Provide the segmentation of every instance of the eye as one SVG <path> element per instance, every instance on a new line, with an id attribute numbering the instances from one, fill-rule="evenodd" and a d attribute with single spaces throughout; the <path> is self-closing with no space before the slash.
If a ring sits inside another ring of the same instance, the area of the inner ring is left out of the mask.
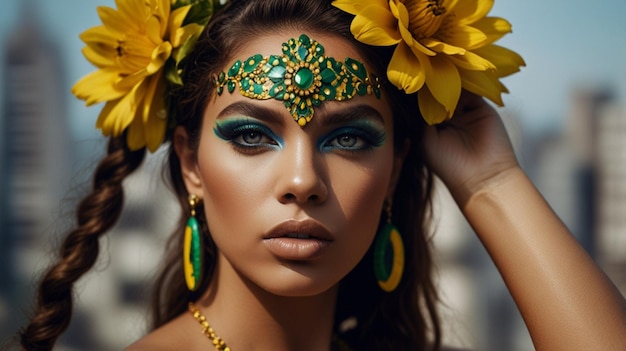
<path id="1" fill-rule="evenodd" d="M 272 140 L 267 136 L 261 132 L 255 131 L 244 131 L 237 137 L 233 139 L 236 142 L 243 144 L 252 146 L 253 145 L 257 145 L 265 143 L 276 145 L 276 142 Z"/>
<path id="2" fill-rule="evenodd" d="M 230 143 L 239 151 L 246 153 L 258 151 L 269 148 L 279 147 L 281 143 L 279 138 L 266 126 L 257 122 L 247 119 L 232 119 L 234 120 L 217 121 L 213 132 L 220 138 Z"/>
<path id="3" fill-rule="evenodd" d="M 344 151 L 363 151 L 372 149 L 372 148 L 381 146 L 384 142 L 385 138 L 385 131 L 371 126 L 345 126 L 337 129 L 326 135 L 321 144 L 321 149 L 325 151 L 337 150 Z"/>
<path id="4" fill-rule="evenodd" d="M 337 136 L 337 137 L 329 141 L 328 145 L 333 146 L 350 149 L 355 149 L 362 148 L 367 143 L 363 139 L 357 136 L 348 134 Z"/>

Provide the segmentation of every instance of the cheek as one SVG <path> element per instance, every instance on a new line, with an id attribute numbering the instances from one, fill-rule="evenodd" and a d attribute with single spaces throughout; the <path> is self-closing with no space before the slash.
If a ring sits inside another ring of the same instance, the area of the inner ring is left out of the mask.
<path id="1" fill-rule="evenodd" d="M 221 142 L 213 141 L 200 146 L 198 157 L 198 165 L 204 188 L 204 202 L 207 219 L 211 232 L 220 233 L 226 231 L 230 232 L 241 229 L 237 226 L 243 226 L 251 221 L 242 220 L 253 211 L 256 204 L 268 195 L 266 189 L 262 184 L 265 178 L 262 171 L 255 170 L 249 159 L 235 154 L 231 147 Z"/>
<path id="2" fill-rule="evenodd" d="M 379 224 L 381 213 L 388 189 L 392 171 L 392 153 L 390 152 L 388 157 L 381 157 L 371 162 L 369 167 L 356 167 L 352 165 L 349 169 L 338 165 L 328 167 L 332 169 L 331 178 L 339 209 L 344 217 L 344 228 L 340 231 L 345 234 L 346 240 L 342 249 L 346 254 L 351 256 L 354 264 L 363 256 L 371 244 Z"/>
<path id="3" fill-rule="evenodd" d="M 381 153 L 380 156 L 372 160 L 365 165 L 357 165 L 346 163 L 336 162 L 329 165 L 331 172 L 330 177 L 335 194 L 342 210 L 348 219 L 369 219 L 373 214 L 377 223 L 380 213 L 382 204 L 385 199 L 389 185 L 392 171 L 392 155 L 390 151 L 389 153 Z"/>

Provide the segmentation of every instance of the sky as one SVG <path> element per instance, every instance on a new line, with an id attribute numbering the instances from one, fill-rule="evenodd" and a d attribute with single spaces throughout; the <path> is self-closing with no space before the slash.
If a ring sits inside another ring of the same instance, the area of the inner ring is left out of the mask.
<path id="1" fill-rule="evenodd" d="M 507 109 L 518 116 L 521 126 L 531 131 L 559 128 L 570 109 L 571 95 L 574 88 L 587 87 L 608 87 L 614 90 L 621 104 L 626 104 L 626 5 L 626 1 L 618 0 L 575 1 L 567 0 L 496 0 L 490 15 L 507 18 L 513 24 L 513 33 L 506 36 L 498 43 L 516 51 L 524 57 L 527 65 L 521 72 L 502 80 L 511 92 L 503 97 Z M 92 133 L 99 108 L 85 108 L 83 102 L 76 100 L 69 92 L 71 84 L 93 69 L 80 52 L 83 45 L 78 36 L 84 29 L 100 24 L 95 7 L 100 5 L 114 6 L 114 0 L 17 0 L 4 2 L 0 14 L 0 45 L 4 48 L 8 34 L 25 18 L 22 9 L 27 2 L 32 4 L 48 40 L 59 46 L 66 76 L 65 97 L 73 133 Z"/>

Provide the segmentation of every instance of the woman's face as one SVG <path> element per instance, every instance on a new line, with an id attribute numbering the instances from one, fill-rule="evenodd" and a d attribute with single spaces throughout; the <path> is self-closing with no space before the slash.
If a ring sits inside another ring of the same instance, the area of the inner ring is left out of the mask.
<path id="1" fill-rule="evenodd" d="M 281 101 L 274 100 L 256 100 L 240 95 L 237 88 L 233 94 L 226 92 L 211 99 L 204 114 L 199 146 L 192 158 L 181 153 L 182 143 L 177 143 L 178 153 L 181 158 L 185 180 L 189 191 L 202 197 L 210 231 L 219 251 L 217 274 L 223 278 L 225 274 L 241 278 L 274 294 L 286 296 L 306 296 L 320 293 L 334 286 L 362 259 L 374 237 L 385 198 L 391 194 L 401 161 L 394 156 L 391 110 L 384 96 L 378 100 L 374 95 L 358 96 L 342 102 L 328 101 L 315 108 L 314 118 L 304 127 L 299 127 Z M 244 59 L 255 54 L 266 56 L 280 53 L 281 44 L 291 38 L 298 38 L 300 32 L 290 32 L 258 37 L 246 43 L 233 59 Z M 326 56 L 342 61 L 347 57 L 366 62 L 349 43 L 337 37 L 325 35 L 309 35 L 325 47 Z M 227 62 L 224 71 L 233 63 Z"/>

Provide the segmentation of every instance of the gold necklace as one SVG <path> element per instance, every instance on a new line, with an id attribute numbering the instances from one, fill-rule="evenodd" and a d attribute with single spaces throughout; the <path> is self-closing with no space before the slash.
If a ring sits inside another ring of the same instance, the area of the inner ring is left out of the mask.
<path id="1" fill-rule="evenodd" d="M 189 302 L 188 307 L 189 311 L 202 327 L 202 332 L 212 343 L 215 347 L 217 351 L 231 351 L 231 349 L 225 344 L 224 340 L 219 337 L 215 332 L 208 322 L 205 317 L 195 305 L 193 302 Z M 333 345 L 332 350 L 351 351 L 350 347 L 345 343 L 337 337 L 333 337 Z"/>
<path id="2" fill-rule="evenodd" d="M 208 322 L 205 317 L 195 305 L 193 302 L 189 302 L 188 309 L 194 317 L 202 327 L 202 333 L 209 338 L 209 339 L 215 347 L 217 351 L 231 351 L 229 347 L 225 343 L 215 332 Z"/>

